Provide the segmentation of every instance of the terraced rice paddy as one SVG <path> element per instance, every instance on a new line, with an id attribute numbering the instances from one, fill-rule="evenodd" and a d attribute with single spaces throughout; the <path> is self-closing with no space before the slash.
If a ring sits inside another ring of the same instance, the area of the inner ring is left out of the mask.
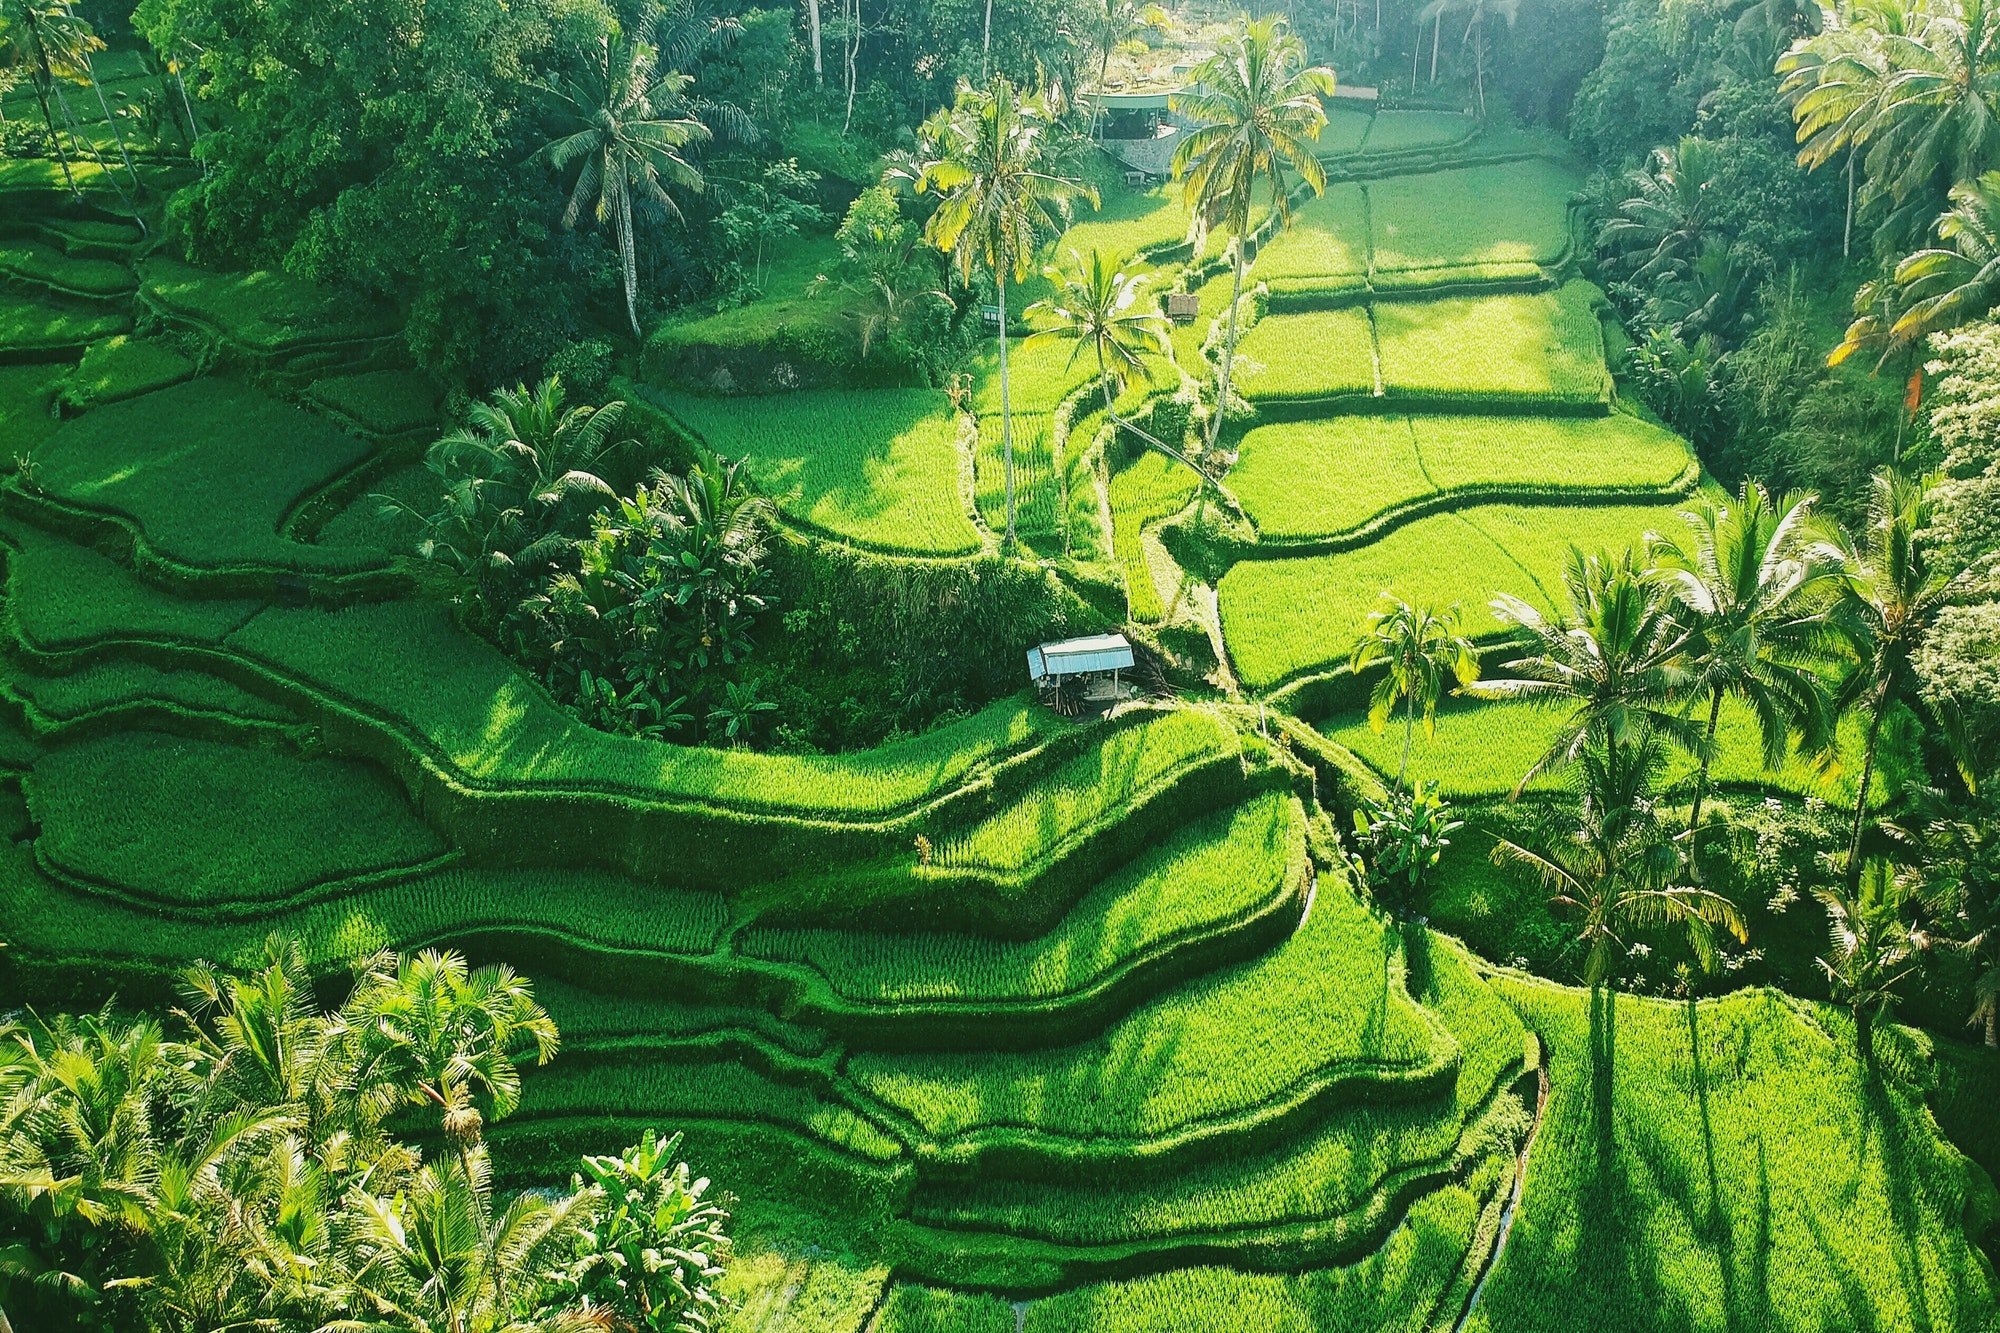
<path id="1" fill-rule="evenodd" d="M 1686 1003 L 1602 997 L 1505 972 L 1364 894 L 1334 833 L 1336 785 L 1311 747 L 1392 772 L 1402 739 L 1343 712 L 1310 729 L 1267 711 L 1279 686 L 1340 667 L 1381 592 L 1463 609 L 1468 632 L 1497 631 L 1485 602 L 1502 589 L 1546 604 L 1568 544 L 1614 549 L 1677 520 L 1700 475 L 1686 444 L 1614 403 L 1590 286 L 1451 290 L 1503 277 L 1548 287 L 1567 250 L 1568 169 L 1543 161 L 1451 165 L 1465 152 L 1525 148 L 1456 114 L 1338 108 L 1319 150 L 1351 172 L 1252 268 L 1279 299 L 1242 342 L 1223 484 L 1248 519 L 1190 536 L 1196 476 L 1184 463 L 1119 442 L 1099 475 L 1090 410 L 1059 456 L 1056 411 L 1096 370 L 1064 345 L 1010 351 L 1020 527 L 1044 536 L 1007 574 L 1064 589 L 1077 632 L 1117 626 L 1120 580 L 1133 637 L 1195 624 L 1213 580 L 1235 688 L 1152 699 L 1074 721 L 1015 694 L 870 749 L 833 754 L 666 745 L 591 729 L 407 573 L 412 528 L 361 493 L 436 500 L 416 450 L 442 427 L 440 387 L 404 363 L 384 317 L 274 274 L 213 274 L 156 253 L 132 268 L 129 229 L 76 218 L 13 228 L 1 317 L 0 390 L 0 449 L 34 454 L 0 514 L 0 1000 L 54 1008 L 168 1001 L 174 970 L 197 956 L 244 964 L 275 928 L 295 933 L 320 976 L 381 947 L 449 946 L 519 965 L 564 1032 L 564 1053 L 487 1132 L 510 1185 L 547 1184 L 648 1127 L 687 1131 L 684 1152 L 741 1202 L 727 1333 L 1133 1333 L 1458 1328 L 1490 1333 L 1899 1330 L 1992 1333 L 1996 1282 L 1981 1253 L 2000 1195 L 1940 1133 L 1988 1111 L 1900 1031 L 1866 1068 L 1838 1010 L 1764 991 Z M 822 390 L 764 397 L 657 396 L 682 427 L 749 466 L 794 559 L 840 546 L 894 557 L 912 618 L 942 620 L 1019 666 L 1018 627 L 968 621 L 1002 525 L 996 348 L 986 350 L 961 408 L 942 390 Z M 1549 712 L 1448 701 L 1411 767 L 1468 799 L 1506 793 L 1551 731 Z M 1186 217 L 1172 191 L 1116 193 L 1064 238 L 1174 267 Z M 1844 797 L 1799 768 L 1768 775 L 1735 725 L 1714 770 L 1731 789 Z M 1201 318 L 1173 330 L 1174 360 L 1193 377 L 1230 280 L 1202 269 Z M 0 215 L 59 186 L 43 166 L 0 163 Z M 1522 1205 L 1496 1264 L 1502 1214 L 1519 1179 Z M 1440 299 L 1392 302 L 1391 290 L 1436 282 Z"/>

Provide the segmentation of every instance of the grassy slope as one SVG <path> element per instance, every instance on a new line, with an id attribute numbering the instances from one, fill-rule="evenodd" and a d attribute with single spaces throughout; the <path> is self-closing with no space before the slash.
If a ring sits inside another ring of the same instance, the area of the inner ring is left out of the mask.
<path id="1" fill-rule="evenodd" d="M 1471 1326 L 1475 1333 L 1667 1333 L 1751 1330 L 1919 1329 L 1951 1333 L 2000 1328 L 1993 1269 L 1966 1241 L 1966 1218 L 1991 1218 L 1999 1205 L 1992 1182 L 1940 1138 L 1918 1092 L 1885 1067 L 1871 1072 L 1854 1057 L 1852 1027 L 1828 1011 L 1790 1003 L 1772 992 L 1747 992 L 1696 1006 L 1623 997 L 1602 999 L 1547 983 L 1503 980 L 1499 987 L 1550 1046 L 1553 1090 L 1515 1228 Z"/>
<path id="2" fill-rule="evenodd" d="M 663 395 L 662 402 L 722 455 L 748 457 L 753 478 L 787 516 L 832 535 L 885 551 L 935 555 L 968 554 L 981 544 L 960 497 L 959 419 L 943 393 L 926 390 L 874 390 L 870 391 L 813 391 L 770 397 L 715 399 L 682 394 Z"/>

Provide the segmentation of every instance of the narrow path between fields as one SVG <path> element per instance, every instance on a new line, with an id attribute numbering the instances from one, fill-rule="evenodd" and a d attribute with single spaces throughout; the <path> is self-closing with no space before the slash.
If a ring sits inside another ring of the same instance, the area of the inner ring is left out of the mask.
<path id="1" fill-rule="evenodd" d="M 1518 1155 L 1516 1173 L 1509 1199 L 1503 1210 L 1493 1248 L 1486 1260 L 1469 1296 L 1465 1307 L 1453 1328 L 1453 1333 L 1463 1333 L 1477 1307 L 1484 1286 L 1501 1259 L 1521 1202 L 1531 1151 L 1543 1123 L 1550 1091 L 1549 1051 L 1538 1034 L 1536 1040 L 1540 1058 L 1538 1064 L 1538 1100 L 1533 1123 Z"/>

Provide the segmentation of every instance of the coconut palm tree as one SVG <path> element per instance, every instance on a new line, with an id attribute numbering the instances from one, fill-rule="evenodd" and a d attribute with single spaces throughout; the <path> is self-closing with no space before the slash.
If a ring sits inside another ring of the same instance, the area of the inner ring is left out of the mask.
<path id="1" fill-rule="evenodd" d="M 63 0 L 6 0 L 0 8 L 0 30 L 16 46 L 30 70 L 30 81 L 71 195 L 80 196 L 51 108 L 50 97 L 61 97 L 57 80 L 71 76 L 84 61 L 87 44 L 97 40 L 86 22 L 72 12 Z"/>
<path id="2" fill-rule="evenodd" d="M 1675 615 L 1691 634 L 1684 648 L 1685 690 L 1709 704 L 1688 828 L 1688 858 L 1692 859 L 1724 699 L 1735 697 L 1750 708 L 1761 737 L 1766 769 L 1782 767 L 1795 729 L 1816 746 L 1825 743 L 1823 688 L 1818 675 L 1800 664 L 1815 637 L 1826 602 L 1812 597 L 1831 573 L 1816 557 L 1817 540 L 1811 526 L 1813 496 L 1791 493 L 1774 502 L 1760 483 L 1746 480 L 1733 506 L 1703 501 L 1681 515 L 1688 531 L 1684 537 L 1649 534 L 1646 546 L 1656 574 L 1679 604 Z"/>
<path id="3" fill-rule="evenodd" d="M 1935 732 L 1955 753 L 1968 788 L 1975 783 L 1962 745 L 1963 731 L 1948 700 L 1929 700 L 1922 694 L 1911 659 L 1926 629 L 1949 600 L 1954 582 L 1951 572 L 1934 560 L 1924 534 L 1933 522 L 1932 478 L 1913 478 L 1885 468 L 1874 475 L 1867 518 L 1860 541 L 1836 529 L 1823 557 L 1836 564 L 1841 597 L 1828 615 L 1829 638 L 1838 638 L 1851 663 L 1832 701 L 1836 715 L 1859 708 L 1868 716 L 1847 861 L 1847 893 L 1858 893 L 1863 864 L 1861 851 L 1883 724 L 1899 704 L 1929 713 Z"/>
<path id="4" fill-rule="evenodd" d="M 1888 331 L 1892 349 L 1917 347 L 1927 335 L 1984 316 L 2000 303 L 2000 171 L 1988 171 L 1975 180 L 1953 186 L 1950 195 L 1951 207 L 1936 220 L 1935 229 L 1940 245 L 1919 250 L 1900 261 L 1893 276 L 1906 307 Z"/>
<path id="5" fill-rule="evenodd" d="M 1398 792 L 1403 788 L 1418 709 L 1422 711 L 1427 739 L 1434 738 L 1436 703 L 1447 673 L 1453 675 L 1462 689 L 1479 678 L 1477 649 L 1459 631 L 1459 609 L 1456 604 L 1437 613 L 1428 607 L 1417 608 L 1385 591 L 1381 600 L 1385 604 L 1369 614 L 1363 634 L 1351 651 L 1350 670 L 1356 674 L 1379 662 L 1387 667 L 1371 691 L 1370 725 L 1381 734 L 1398 700 L 1405 704 L 1405 739 L 1395 785 Z"/>
<path id="6" fill-rule="evenodd" d="M 1587 555 L 1572 545 L 1565 558 L 1562 581 L 1568 609 L 1554 619 L 1518 597 L 1503 593 L 1490 603 L 1496 617 L 1526 637 L 1528 653 L 1503 665 L 1510 677 L 1478 680 L 1461 687 L 1461 692 L 1484 699 L 1524 699 L 1570 704 L 1571 713 L 1516 788 L 1516 795 L 1551 765 L 1577 762 L 1593 742 L 1605 748 L 1600 762 L 1616 767 L 1640 741 L 1667 741 L 1699 754 L 1703 737 L 1670 703 L 1684 691 L 1686 675 L 1678 663 L 1690 633 L 1675 621 L 1663 590 L 1628 551 L 1619 556 Z M 1620 784 L 1626 775 L 1610 774 Z"/>
<path id="7" fill-rule="evenodd" d="M 950 258 L 968 283 L 976 269 L 992 274 L 998 290 L 1002 423 L 1008 544 L 1015 542 L 1015 485 L 1008 374 L 1007 281 L 1025 279 L 1044 237 L 1059 232 L 1072 200 L 1085 197 L 1096 208 L 1099 196 L 1089 184 L 1043 171 L 1048 155 L 1047 134 L 1055 121 L 1042 97 L 1024 97 L 1004 75 L 996 75 L 982 91 L 961 83 L 953 106 L 937 113 L 924 125 L 914 185 L 919 192 L 936 192 L 940 202 L 924 226 L 927 240 Z"/>
<path id="8" fill-rule="evenodd" d="M 339 1018 L 338 1035 L 353 1042 L 358 1052 L 353 1079 L 358 1095 L 384 1109 L 401 1104 L 429 1106 L 437 1112 L 447 1137 L 459 1148 L 464 1173 L 476 1175 L 471 1153 L 481 1140 L 486 1117 L 474 1104 L 475 1093 L 482 1095 L 494 1119 L 510 1114 L 520 1102 L 519 1061 L 531 1052 L 541 1065 L 555 1056 L 560 1041 L 554 1023 L 534 999 L 530 983 L 503 964 L 472 969 L 459 953 L 427 950 L 412 957 L 383 952 L 367 964 Z"/>
<path id="9" fill-rule="evenodd" d="M 1087 261 L 1071 249 L 1069 265 L 1051 264 L 1042 269 L 1053 293 L 1024 311 L 1027 321 L 1042 326 L 1023 343 L 1028 348 L 1064 340 L 1075 342 L 1069 365 L 1087 349 L 1095 353 L 1107 418 L 1118 423 L 1114 401 L 1134 375 L 1151 382 L 1155 366 L 1146 358 L 1166 356 L 1168 345 L 1165 317 L 1138 304 L 1148 276 L 1136 266 L 1121 267 L 1101 250 L 1093 249 Z"/>
<path id="10" fill-rule="evenodd" d="M 1708 193 L 1719 165 L 1714 142 L 1689 135 L 1675 144 L 1654 148 L 1646 167 L 1625 173 L 1629 194 L 1599 229 L 1598 247 L 1616 254 L 1633 282 L 1645 284 L 1683 276 L 1699 257 L 1711 232 L 1712 203 Z"/>
<path id="11" fill-rule="evenodd" d="M 1825 31 L 1798 44 L 1779 59 L 1780 89 L 1797 122 L 1801 164 L 1814 168 L 1857 150 L 1865 180 L 1862 205 L 1886 198 L 1892 204 L 1882 234 L 1893 239 L 1914 236 L 1932 217 L 1949 183 L 1973 179 L 2000 155 L 2000 8 L 1985 0 L 1880 0 L 1839 13 L 1828 11 Z"/>
<path id="12" fill-rule="evenodd" d="M 1647 798 L 1653 776 L 1662 761 L 1662 739 L 1641 723 L 1621 737 L 1606 731 L 1598 734 L 1579 751 L 1581 807 L 1573 830 L 1532 849 L 1508 838 L 1497 841 L 1491 857 L 1496 865 L 1519 864 L 1533 871 L 1553 894 L 1552 902 L 1581 916 L 1577 939 L 1587 955 L 1582 980 L 1594 987 L 1607 976 L 1615 951 L 1625 946 L 1625 935 L 1635 927 L 1660 924 L 1681 925 L 1705 968 L 1714 967 L 1716 926 L 1725 928 L 1741 942 L 1747 935 L 1742 917 L 1730 900 L 1708 890 L 1671 883 L 1679 861 Z"/>
<path id="13" fill-rule="evenodd" d="M 1829 951 L 1817 960 L 1827 978 L 1834 1000 L 1849 1007 L 1855 1019 L 1859 1052 L 1866 1058 L 1872 1053 L 1872 1026 L 1887 1014 L 1896 997 L 1896 989 L 1915 969 L 1924 938 L 1912 928 L 1905 914 L 1911 896 L 1888 860 L 1871 857 L 1846 885 L 1834 884 L 1813 890 L 1828 915 Z"/>
<path id="14" fill-rule="evenodd" d="M 1294 171 L 1317 195 L 1325 191 L 1325 171 L 1309 146 L 1328 122 L 1321 99 L 1333 94 L 1335 79 L 1331 69 L 1306 65 L 1306 48 L 1281 16 L 1269 15 L 1243 24 L 1223 37 L 1216 52 L 1192 72 L 1189 91 L 1172 94 L 1169 107 L 1190 126 L 1171 160 L 1174 178 L 1183 181 L 1197 255 L 1202 237 L 1217 227 L 1235 239 L 1232 297 L 1228 312 L 1216 407 L 1206 452 L 1214 453 L 1228 405 L 1253 199 L 1260 184 L 1268 185 L 1272 210 L 1282 226 L 1289 225 L 1291 211 L 1285 171 Z"/>
<path id="15" fill-rule="evenodd" d="M 622 402 L 568 408 L 560 376 L 550 376 L 530 391 L 525 385 L 499 390 L 466 410 L 466 424 L 433 443 L 426 455 L 426 466 L 443 484 L 442 508 L 424 515 L 393 496 L 378 496 L 391 511 L 407 512 L 426 524 L 419 555 L 440 561 L 477 580 L 482 601 L 497 615 L 525 578 L 552 567 L 568 549 L 579 522 L 618 497 L 597 470 L 626 442 L 610 439 L 625 410 Z"/>
<path id="16" fill-rule="evenodd" d="M 351 1267 L 339 1285 L 339 1300 L 352 1316 L 324 1324 L 324 1333 L 601 1333 L 613 1326 L 599 1313 L 533 1299 L 551 1274 L 569 1259 L 600 1197 L 592 1190 L 550 1198 L 524 1191 L 496 1211 L 491 1189 L 491 1167 L 484 1147 L 474 1145 L 455 1158 L 425 1165 L 405 1187 L 391 1194 L 357 1190 L 348 1198 L 338 1221 Z"/>
<path id="17" fill-rule="evenodd" d="M 572 127 L 535 154 L 561 172 L 581 163 L 563 218 L 564 228 L 573 228 L 588 208 L 600 225 L 610 226 L 619 252 L 628 317 L 634 337 L 642 336 L 636 312 L 637 274 L 634 216 L 682 217 L 669 187 L 698 193 L 706 187 L 704 177 L 683 151 L 712 138 L 709 127 L 687 112 L 686 92 L 690 78 L 676 70 L 660 70 L 657 49 L 648 42 L 613 33 L 600 38 L 582 61 L 588 71 L 555 92 Z"/>

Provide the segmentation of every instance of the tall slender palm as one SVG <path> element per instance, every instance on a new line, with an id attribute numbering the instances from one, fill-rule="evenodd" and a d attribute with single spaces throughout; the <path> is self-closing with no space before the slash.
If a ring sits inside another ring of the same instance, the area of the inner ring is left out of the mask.
<path id="1" fill-rule="evenodd" d="M 1058 214 L 1066 215 L 1071 201 L 1080 197 L 1098 205 L 1097 191 L 1084 183 L 1043 170 L 1048 154 L 1047 135 L 1055 120 L 1041 96 L 1024 97 L 1004 75 L 996 75 L 982 91 L 961 83 L 953 106 L 937 113 L 924 125 L 922 155 L 915 177 L 918 192 L 935 191 L 940 203 L 925 224 L 926 239 L 950 257 L 966 281 L 980 268 L 992 274 L 998 290 L 1002 423 L 1008 543 L 1015 542 L 1015 481 L 1008 374 L 1007 279 L 1024 280 L 1044 237 L 1059 232 Z"/>
<path id="2" fill-rule="evenodd" d="M 30 79 L 47 129 L 72 196 L 79 192 L 50 104 L 50 97 L 59 95 L 58 80 L 72 76 L 85 60 L 88 44 L 97 40 L 86 22 L 72 11 L 64 0 L 5 0 L 0 6 L 0 29 L 17 48 L 30 68 Z"/>
<path id="3" fill-rule="evenodd" d="M 1795 46 L 1780 59 L 1781 95 L 1790 101 L 1797 124 L 1801 164 L 1817 168 L 1852 149 L 1861 153 L 1863 205 L 1886 197 L 1892 204 L 1885 234 L 1898 238 L 1914 235 L 1929 221 L 1949 182 L 1971 179 L 2000 156 L 2000 7 L 1984 0 L 1879 0 L 1838 13 L 1829 10 L 1825 30 Z"/>
<path id="4" fill-rule="evenodd" d="M 1661 759 L 1661 738 L 1642 724 L 1618 738 L 1605 731 L 1580 750 L 1580 811 L 1573 831 L 1533 849 L 1506 838 L 1497 842 L 1491 855 L 1495 864 L 1520 864 L 1534 871 L 1552 893 L 1554 903 L 1581 915 L 1578 940 L 1586 952 L 1584 983 L 1595 987 L 1608 973 L 1614 950 L 1624 944 L 1624 934 L 1637 925 L 1681 924 L 1704 967 L 1712 967 L 1715 953 L 1714 929 L 1720 925 L 1741 941 L 1747 935 L 1741 914 L 1728 899 L 1703 888 L 1673 885 L 1678 860 L 1646 797 Z"/>
<path id="5" fill-rule="evenodd" d="M 1825 606 L 1812 595 L 1832 571 L 1814 558 L 1817 547 L 1810 523 L 1814 497 L 1792 493 L 1774 502 L 1760 483 L 1746 480 L 1733 506 L 1704 501 L 1681 515 L 1688 530 L 1685 537 L 1649 535 L 1647 546 L 1656 573 L 1680 604 L 1675 616 L 1692 632 L 1684 650 L 1685 688 L 1696 698 L 1706 696 L 1709 705 L 1688 827 L 1690 860 L 1703 806 L 1723 701 L 1733 696 L 1749 706 L 1761 736 L 1765 768 L 1775 770 L 1784 763 L 1794 729 L 1816 746 L 1824 740 L 1822 686 L 1818 675 L 1801 665 Z"/>
<path id="6" fill-rule="evenodd" d="M 1472 642 L 1459 631 L 1459 609 L 1456 604 L 1438 613 L 1428 607 L 1416 608 L 1384 591 L 1383 606 L 1369 614 L 1363 635 L 1352 648 L 1350 669 L 1357 674 L 1379 661 L 1387 669 L 1371 690 L 1370 724 L 1378 734 L 1383 731 L 1398 699 L 1405 703 L 1405 738 L 1395 784 L 1399 791 L 1404 784 L 1418 709 L 1422 711 L 1427 739 L 1434 738 L 1436 704 L 1447 672 L 1456 678 L 1461 688 L 1479 679 L 1479 660 Z"/>
<path id="7" fill-rule="evenodd" d="M 1602 761 L 1615 768 L 1641 738 L 1664 739 L 1699 754 L 1703 745 L 1700 732 L 1670 705 L 1686 682 L 1679 660 L 1690 636 L 1675 620 L 1658 584 L 1640 567 L 1633 553 L 1587 556 L 1573 545 L 1566 555 L 1562 580 L 1568 608 L 1554 619 L 1518 597 L 1502 594 L 1489 603 L 1498 619 L 1526 636 L 1528 653 L 1503 665 L 1512 677 L 1478 680 L 1462 687 L 1462 693 L 1485 699 L 1523 699 L 1571 704 L 1573 711 L 1517 786 L 1516 795 L 1551 765 L 1578 761 L 1593 741 L 1607 747 Z M 1608 780 L 1623 782 L 1627 776 L 1613 771 Z"/>
<path id="8" fill-rule="evenodd" d="M 556 92 L 574 128 L 537 151 L 559 172 L 582 163 L 562 219 L 565 228 L 573 228 L 587 207 L 600 224 L 610 226 L 619 251 L 628 319 L 635 337 L 642 335 L 636 313 L 637 272 L 634 214 L 680 218 L 681 212 L 668 187 L 699 193 L 705 188 L 704 176 L 683 152 L 712 138 L 709 127 L 684 111 L 688 77 L 675 70 L 659 70 L 657 49 L 649 43 L 616 32 L 601 38 L 583 61 L 588 71 Z"/>
<path id="9" fill-rule="evenodd" d="M 1850 651 L 1852 663 L 1832 702 L 1838 712 L 1861 708 L 1868 718 L 1847 863 L 1848 894 L 1857 893 L 1863 865 L 1861 850 L 1883 723 L 1899 704 L 1931 712 L 1939 736 L 1951 746 L 1963 736 L 1948 702 L 1926 700 L 1913 669 L 1912 656 L 1925 630 L 1949 599 L 1954 581 L 1951 571 L 1933 559 L 1924 534 L 1933 522 L 1932 479 L 1911 477 L 1885 468 L 1874 475 L 1866 523 L 1858 543 L 1844 532 L 1837 532 L 1827 558 L 1837 561 L 1842 597 L 1829 616 L 1829 624 Z M 1969 786 L 1973 780 L 1963 753 L 1955 755 Z"/>
<path id="10" fill-rule="evenodd" d="M 1215 412 L 1206 448 L 1214 453 L 1227 411 L 1254 193 L 1260 184 L 1268 185 L 1272 210 L 1284 227 L 1292 213 L 1284 174 L 1289 167 L 1319 195 L 1325 190 L 1325 170 L 1309 146 L 1328 122 L 1321 99 L 1334 93 L 1335 75 L 1323 66 L 1308 67 L 1305 45 L 1278 15 L 1248 21 L 1222 38 L 1215 53 L 1192 72 L 1190 91 L 1172 94 L 1169 107 L 1190 125 L 1172 159 L 1173 177 L 1183 181 L 1196 241 L 1216 227 L 1235 239 L 1233 280 Z"/>
<path id="11" fill-rule="evenodd" d="M 359 1093 L 385 1107 L 400 1104 L 428 1105 L 438 1112 L 446 1134 L 459 1148 L 468 1173 L 473 1171 L 469 1150 L 480 1142 L 485 1116 L 472 1104 L 475 1091 L 484 1094 L 495 1119 L 513 1112 L 521 1097 L 518 1064 L 531 1051 L 540 1065 L 553 1058 L 560 1042 L 555 1025 L 533 997 L 530 983 L 502 964 L 471 969 L 461 955 L 429 950 L 415 956 L 380 955 L 366 967 L 341 1015 L 343 1034 L 359 1048 L 354 1082 Z"/>

